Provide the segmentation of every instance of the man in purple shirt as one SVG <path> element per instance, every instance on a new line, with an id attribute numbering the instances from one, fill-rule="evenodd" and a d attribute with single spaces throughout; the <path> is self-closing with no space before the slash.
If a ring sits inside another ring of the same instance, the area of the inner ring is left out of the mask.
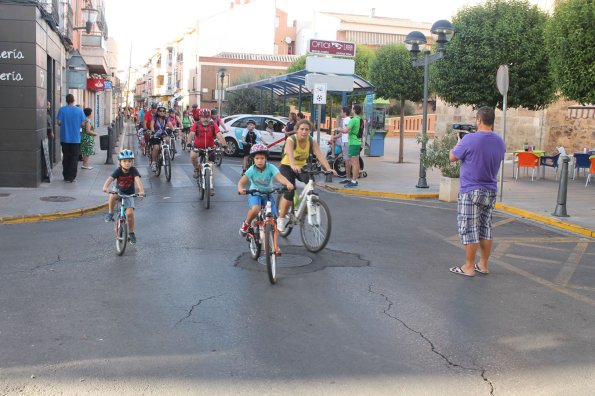
<path id="1" fill-rule="evenodd" d="M 456 274 L 472 277 L 477 272 L 484 274 L 489 274 L 488 261 L 492 246 L 491 221 L 496 199 L 498 172 L 506 150 L 504 140 L 493 131 L 495 116 L 494 108 L 482 107 L 477 111 L 476 118 L 477 133 L 465 135 L 451 151 L 450 156 L 451 161 L 461 161 L 460 184 L 460 191 L 458 199 L 458 213 L 457 220 L 460 239 L 466 250 L 466 260 L 464 265 L 452 267 L 450 271 Z M 480 259 L 478 264 L 474 263 L 478 247 L 480 251 Z"/>

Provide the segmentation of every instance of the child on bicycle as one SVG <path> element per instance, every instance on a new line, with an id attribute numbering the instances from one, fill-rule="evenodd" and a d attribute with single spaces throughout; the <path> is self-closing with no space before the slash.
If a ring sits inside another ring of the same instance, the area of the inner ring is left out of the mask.
<path id="1" fill-rule="evenodd" d="M 251 147 L 250 154 L 254 163 L 245 173 L 239 181 L 237 187 L 240 194 L 245 195 L 244 185 L 249 181 L 250 185 L 249 189 L 257 189 L 261 191 L 269 191 L 273 190 L 273 177 L 282 184 L 286 186 L 289 191 L 293 191 L 294 187 L 289 180 L 282 175 L 277 167 L 267 162 L 269 151 L 267 146 L 258 142 Z M 251 221 L 259 214 L 261 206 L 266 205 L 267 200 L 267 196 L 249 195 L 248 202 L 250 208 L 244 221 L 239 231 L 241 237 L 245 237 L 249 230 Z M 276 213 L 274 200 L 271 200 L 273 214 Z"/>
<path id="2" fill-rule="evenodd" d="M 125 149 L 118 154 L 119 166 L 106 181 L 103 186 L 103 192 L 109 192 L 109 187 L 115 179 L 116 183 L 116 190 L 125 195 L 131 195 L 135 194 L 135 184 L 138 189 L 140 197 L 145 195 L 145 194 L 138 170 L 133 166 L 134 154 L 131 150 Z M 128 219 L 129 229 L 129 237 L 131 243 L 136 243 L 136 237 L 134 231 L 134 198 L 128 197 L 123 197 L 123 203 L 126 207 L 126 215 Z M 114 221 L 113 209 L 116 201 L 120 197 L 116 194 L 110 194 L 108 204 L 108 212 L 105 217 L 106 222 Z"/>

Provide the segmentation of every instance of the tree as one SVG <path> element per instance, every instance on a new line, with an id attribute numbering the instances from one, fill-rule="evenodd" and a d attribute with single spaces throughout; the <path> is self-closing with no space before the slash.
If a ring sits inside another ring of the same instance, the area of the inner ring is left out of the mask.
<path id="1" fill-rule="evenodd" d="M 375 51 L 369 48 L 362 45 L 356 45 L 356 54 L 354 58 L 355 62 L 355 74 L 369 81 L 370 75 L 370 68 L 376 56 Z"/>
<path id="2" fill-rule="evenodd" d="M 508 95 L 508 106 L 513 108 L 522 107 L 533 110 L 544 108 L 555 99 L 555 88 L 548 63 L 548 57 L 544 40 L 544 32 L 547 15 L 524 0 L 488 0 L 486 3 L 461 10 L 453 19 L 455 34 L 451 42 L 446 47 L 445 58 L 433 64 L 434 71 L 430 80 L 436 93 L 447 102 L 456 106 L 462 105 L 502 107 L 502 97 L 497 90 L 496 75 L 499 65 L 508 64 L 510 80 Z"/>
<path id="3" fill-rule="evenodd" d="M 378 95 L 384 98 L 394 98 L 400 100 L 400 126 L 399 163 L 403 162 L 404 119 L 405 100 L 418 101 L 423 98 L 423 68 L 413 68 L 410 53 L 404 45 L 389 44 L 381 47 L 378 51 L 374 60 L 371 64 L 370 71 L 370 77 L 371 83 L 378 89 Z"/>
<path id="4" fill-rule="evenodd" d="M 593 0 L 569 0 L 557 6 L 546 27 L 546 43 L 553 75 L 560 91 L 566 98 L 582 103 L 595 103 L 595 5 Z"/>
<path id="5" fill-rule="evenodd" d="M 290 65 L 291 66 L 287 69 L 287 73 L 292 73 L 298 71 L 304 70 L 306 66 L 306 59 L 307 55 L 303 55 L 299 57 Z"/>
<path id="6" fill-rule="evenodd" d="M 249 114 L 258 112 L 260 109 L 260 91 L 257 89 L 250 88 L 252 89 L 246 89 L 228 92 L 226 92 L 227 98 L 227 114 Z M 234 81 L 234 85 L 238 85 L 258 80 L 267 77 L 265 76 L 258 76 L 253 73 L 249 72 L 239 75 Z"/>

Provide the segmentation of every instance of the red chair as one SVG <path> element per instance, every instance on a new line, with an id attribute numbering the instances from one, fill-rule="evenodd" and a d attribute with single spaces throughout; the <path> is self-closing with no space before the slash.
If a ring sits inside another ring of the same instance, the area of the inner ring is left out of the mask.
<path id="1" fill-rule="evenodd" d="M 532 174 L 531 178 L 532 182 L 534 179 L 535 170 L 539 167 L 539 157 L 535 154 L 531 152 L 519 152 L 517 155 L 517 168 L 516 177 L 517 181 L 521 166 L 522 167 L 527 168 L 532 168 Z"/>
<path id="2" fill-rule="evenodd" d="M 586 187 L 588 186 L 591 176 L 591 175 L 595 175 L 595 155 L 591 155 L 589 158 L 590 164 L 589 172 L 585 186 Z M 594 178 L 595 180 L 595 177 Z"/>

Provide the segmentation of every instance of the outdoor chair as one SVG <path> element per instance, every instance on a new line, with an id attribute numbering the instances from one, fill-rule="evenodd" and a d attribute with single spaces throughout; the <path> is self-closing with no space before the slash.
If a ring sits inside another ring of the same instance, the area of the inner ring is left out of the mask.
<path id="1" fill-rule="evenodd" d="M 527 168 L 532 168 L 532 172 L 531 179 L 533 182 L 534 178 L 535 171 L 539 166 L 539 157 L 535 154 L 531 152 L 519 152 L 517 155 L 517 168 L 516 177 L 517 181 L 521 166 L 522 167 Z"/>
<path id="2" fill-rule="evenodd" d="M 588 186 L 591 176 L 592 175 L 595 175 L 595 160 L 595 155 L 591 155 L 589 158 L 590 164 L 589 172 L 585 186 L 586 187 Z M 595 176 L 594 176 L 594 180 L 595 178 Z"/>
<path id="3" fill-rule="evenodd" d="M 551 167 L 555 169 L 556 180 L 557 179 L 558 165 L 558 163 L 561 153 L 556 154 L 558 155 L 550 156 L 544 156 L 540 157 L 540 166 L 549 167 Z M 544 174 L 545 176 L 545 172 L 544 170 Z"/>
<path id="4" fill-rule="evenodd" d="M 574 163 L 573 180 L 575 179 L 579 170 L 582 169 L 588 170 L 591 166 L 589 159 L 590 154 L 586 153 L 574 153 Z"/>

